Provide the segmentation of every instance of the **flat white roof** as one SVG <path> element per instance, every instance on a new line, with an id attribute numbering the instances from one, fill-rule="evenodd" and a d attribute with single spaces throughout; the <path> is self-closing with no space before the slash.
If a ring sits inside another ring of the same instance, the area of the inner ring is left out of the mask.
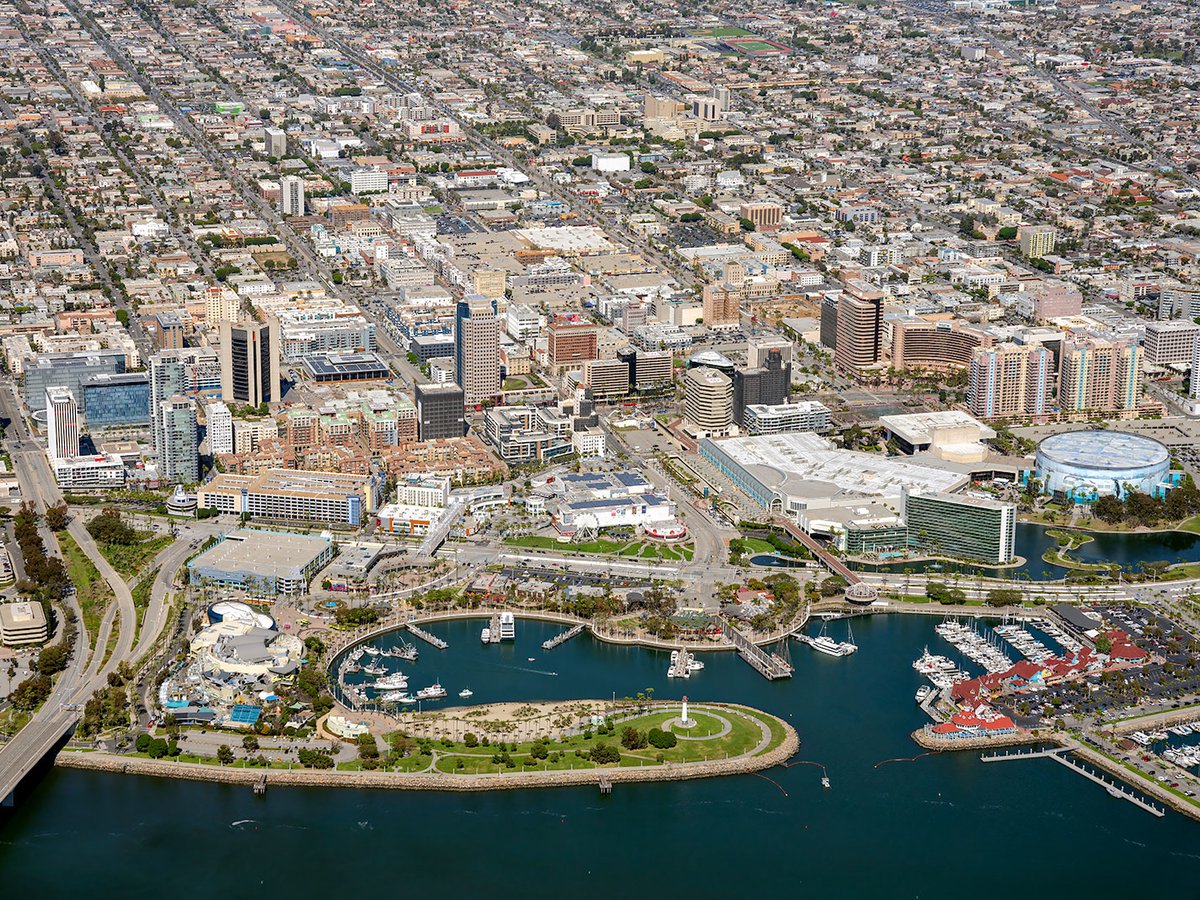
<path id="1" fill-rule="evenodd" d="M 272 532 L 243 529 L 228 533 L 225 540 L 198 555 L 189 565 L 201 569 L 217 569 L 229 572 L 251 572 L 260 577 L 296 577 L 329 547 L 329 541 L 321 537 L 285 532 Z"/>
<path id="2" fill-rule="evenodd" d="M 881 416 L 879 421 L 887 430 L 913 445 L 928 443 L 934 430 L 942 428 L 972 427 L 978 430 L 980 440 L 989 439 L 996 437 L 995 431 L 962 410 L 944 410 L 934 412 Z"/>
<path id="3" fill-rule="evenodd" d="M 908 460 L 834 448 L 831 442 L 813 433 L 785 433 L 774 435 L 730 438 L 712 441 L 735 462 L 750 471 L 765 484 L 786 494 L 798 497 L 845 494 L 845 502 L 852 502 L 855 497 L 899 498 L 903 489 L 915 492 L 949 492 L 960 486 L 966 477 L 956 471 L 919 464 Z"/>

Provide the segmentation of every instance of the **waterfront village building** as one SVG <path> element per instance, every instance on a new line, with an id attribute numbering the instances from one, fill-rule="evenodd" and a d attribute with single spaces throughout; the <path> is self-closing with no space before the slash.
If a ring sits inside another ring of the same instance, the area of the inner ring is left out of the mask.
<path id="1" fill-rule="evenodd" d="M 311 579 L 333 559 L 334 548 L 330 538 L 282 532 L 267 532 L 242 529 L 221 536 L 216 544 L 200 553 L 188 563 L 189 583 L 195 587 L 212 585 L 223 589 L 243 592 L 251 596 L 270 599 L 278 595 L 294 596 L 306 593 Z"/>
<path id="2" fill-rule="evenodd" d="M 357 527 L 362 524 L 364 516 L 375 511 L 384 486 L 382 473 L 363 475 L 302 470 L 271 469 L 257 475 L 218 474 L 198 491 L 198 505 L 202 508 L 214 508 L 226 514 L 248 514 L 257 518 L 324 523 Z"/>
<path id="3" fill-rule="evenodd" d="M 21 602 L 0 604 L 0 643 L 10 646 L 28 645 L 45 642 L 49 637 L 46 617 L 40 603 Z"/>

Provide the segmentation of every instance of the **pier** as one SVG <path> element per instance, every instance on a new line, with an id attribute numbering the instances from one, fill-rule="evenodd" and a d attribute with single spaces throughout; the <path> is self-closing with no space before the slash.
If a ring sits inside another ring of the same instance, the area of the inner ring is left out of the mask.
<path id="1" fill-rule="evenodd" d="M 1112 797 L 1125 800 L 1157 817 L 1165 817 L 1165 811 L 1135 792 L 1098 774 L 1083 764 L 1066 755 L 1072 749 L 1069 747 L 1056 747 L 1040 750 L 1029 750 L 998 752 L 981 756 L 981 762 L 990 762 L 1038 758 L 1050 758 L 1102 786 Z"/>
<path id="2" fill-rule="evenodd" d="M 757 671 L 769 680 L 783 679 L 792 677 L 792 669 L 782 660 L 770 655 L 750 641 L 744 634 L 728 623 L 724 628 L 724 635 L 737 650 L 743 659 Z"/>
<path id="3" fill-rule="evenodd" d="M 406 628 L 419 638 L 439 649 L 443 650 L 448 648 L 447 642 L 433 635 L 422 628 L 412 623 L 407 623 Z"/>
<path id="4" fill-rule="evenodd" d="M 1040 750 L 1025 750 L 998 752 L 981 756 L 981 762 L 988 763 L 992 762 L 1056 756 L 1066 751 L 1066 748 L 1056 747 Z"/>
<path id="5" fill-rule="evenodd" d="M 1061 755 L 1053 754 L 1052 758 L 1105 788 L 1112 797 L 1124 799 L 1157 817 L 1165 817 L 1165 811 L 1161 808 L 1154 805 L 1136 793 L 1102 777 L 1075 760 Z"/>
<path id="6" fill-rule="evenodd" d="M 262 773 L 258 780 L 253 784 L 253 793 L 257 796 L 265 796 L 267 787 L 267 777 L 266 773 Z"/>
<path id="7" fill-rule="evenodd" d="M 612 793 L 612 781 L 605 775 L 601 775 L 598 783 L 599 789 L 601 794 L 607 795 Z"/>
<path id="8" fill-rule="evenodd" d="M 497 611 L 491 614 L 489 625 L 489 643 L 500 643 L 500 613 Z"/>
<path id="9" fill-rule="evenodd" d="M 575 626 L 568 630 L 560 633 L 552 638 L 542 643 L 542 650 L 547 651 L 552 650 L 582 633 L 585 627 L 581 624 Z"/>

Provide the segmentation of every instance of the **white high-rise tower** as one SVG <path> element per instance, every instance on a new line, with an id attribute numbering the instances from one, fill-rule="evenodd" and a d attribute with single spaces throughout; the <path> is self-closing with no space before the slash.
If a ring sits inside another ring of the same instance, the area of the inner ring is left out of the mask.
<path id="1" fill-rule="evenodd" d="M 51 460 L 75 457 L 80 454 L 80 436 L 77 401 L 69 388 L 51 385 L 46 391 L 48 451 Z"/>

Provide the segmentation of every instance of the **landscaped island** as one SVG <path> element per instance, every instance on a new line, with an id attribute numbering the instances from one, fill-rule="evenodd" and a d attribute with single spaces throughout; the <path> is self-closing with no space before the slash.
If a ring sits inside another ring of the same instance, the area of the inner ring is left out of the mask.
<path id="1" fill-rule="evenodd" d="M 795 730 L 780 718 L 745 706 L 729 704 L 691 704 L 684 722 L 679 704 L 649 702 L 616 710 L 602 700 L 551 704 L 500 704 L 402 716 L 396 728 L 384 735 L 389 749 L 373 756 L 371 750 L 332 768 L 306 768 L 301 764 L 271 758 L 264 766 L 188 756 L 188 761 L 152 760 L 145 755 L 63 751 L 56 761 L 66 767 L 226 782 L 288 784 L 438 790 L 481 790 L 626 781 L 676 780 L 753 772 L 783 763 L 800 748 Z M 347 743 L 378 747 L 370 731 L 363 739 Z"/>

